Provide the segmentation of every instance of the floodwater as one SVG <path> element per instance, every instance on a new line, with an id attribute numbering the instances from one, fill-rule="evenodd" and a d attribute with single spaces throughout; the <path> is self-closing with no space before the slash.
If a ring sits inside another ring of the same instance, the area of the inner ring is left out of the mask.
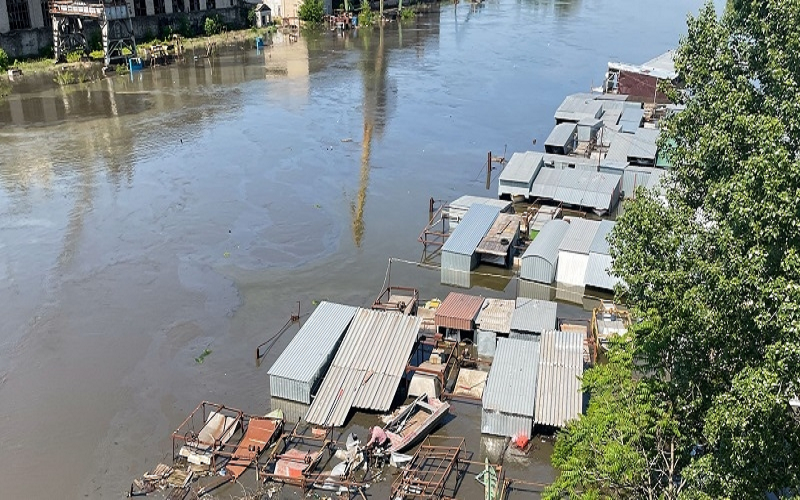
<path id="1" fill-rule="evenodd" d="M 529 149 L 534 138 L 541 144 L 553 125 L 552 115 L 565 94 L 586 90 L 601 80 L 607 60 L 644 61 L 674 46 L 685 29 L 685 13 L 699 9 L 700 0 L 659 1 L 649 0 L 497 0 L 476 8 L 448 3 L 408 24 L 337 36 L 334 32 L 304 37 L 294 44 L 280 40 L 260 54 L 249 47 L 231 46 L 215 58 L 144 71 L 131 77 L 114 77 L 83 86 L 59 88 L 44 78 L 23 80 L 0 106 L 0 438 L 2 498 L 120 498 L 135 477 L 171 456 L 169 435 L 201 400 L 217 401 L 258 415 L 270 409 L 266 370 L 291 338 L 284 335 L 259 367 L 253 349 L 279 329 L 298 307 L 306 314 L 320 298 L 366 306 L 381 292 L 389 256 L 416 261 L 422 252 L 417 236 L 427 220 L 428 200 L 486 193 L 482 165 L 489 149 L 496 155 Z M 439 433 L 466 436 L 468 448 L 482 461 L 478 407 L 455 403 L 454 417 Z M 391 267 L 391 284 L 418 286 L 424 298 L 446 295 L 436 272 L 396 262 Z M 543 443 L 530 458 L 510 464 L 509 475 L 547 482 L 555 475 L 548 464 L 549 444 Z M 477 287 L 484 296 L 511 296 L 512 283 L 503 291 Z M 361 415 L 354 420 L 361 428 L 373 423 L 375 416 Z M 234 486 L 218 490 L 225 498 L 242 490 Z M 206 349 L 212 351 L 201 364 L 195 359 Z"/>

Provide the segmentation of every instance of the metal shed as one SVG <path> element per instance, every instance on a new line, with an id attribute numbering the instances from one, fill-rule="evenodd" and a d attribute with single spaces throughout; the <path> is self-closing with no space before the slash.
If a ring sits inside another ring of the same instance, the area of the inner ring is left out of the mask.
<path id="1" fill-rule="evenodd" d="M 476 342 L 479 356 L 492 358 L 495 355 L 497 336 L 508 336 L 511 330 L 511 318 L 515 305 L 515 301 L 511 300 L 490 298 L 486 298 L 476 319 Z"/>
<path id="2" fill-rule="evenodd" d="M 446 204 L 443 210 L 443 214 L 446 215 L 450 230 L 456 229 L 455 228 L 472 205 L 479 204 L 496 206 L 501 213 L 513 213 L 513 206 L 511 201 L 469 195 L 465 195 Z"/>
<path id="3" fill-rule="evenodd" d="M 605 220 L 600 222 L 599 228 L 589 249 L 589 257 L 584 281 L 585 285 L 600 289 L 613 291 L 615 286 L 620 280 L 608 272 L 612 263 L 612 259 L 609 253 L 609 244 L 607 238 L 609 234 L 613 229 L 615 222 Z"/>
<path id="4" fill-rule="evenodd" d="M 481 262 L 507 267 L 512 264 L 515 253 L 515 248 L 519 238 L 520 230 L 520 221 L 519 217 L 513 214 L 504 214 L 500 213 L 489 230 L 480 242 L 476 249 Z"/>
<path id="5" fill-rule="evenodd" d="M 531 190 L 531 197 L 561 202 L 570 205 L 591 209 L 601 214 L 608 213 L 615 208 L 619 200 L 621 181 L 622 176 L 612 173 L 584 171 L 576 169 L 568 169 L 542 168 L 534 180 Z"/>
<path id="6" fill-rule="evenodd" d="M 357 310 L 356 307 L 322 301 L 317 307 L 268 371 L 271 396 L 307 404 L 311 403 L 311 397 L 319 382 L 324 375 L 346 330 Z"/>
<path id="7" fill-rule="evenodd" d="M 604 121 L 596 118 L 585 118 L 578 122 L 577 131 L 577 138 L 579 142 L 586 142 L 593 141 L 602 127 L 604 122 Z M 605 121 L 606 116 L 605 111 L 603 115 Z"/>
<path id="8" fill-rule="evenodd" d="M 557 316 L 557 303 L 549 301 L 525 298 L 517 298 L 511 320 L 511 337 L 517 337 L 524 336 L 523 339 L 529 340 L 533 334 L 541 334 L 542 332 L 556 328 Z"/>
<path id="9" fill-rule="evenodd" d="M 636 165 L 627 165 L 624 171 L 623 176 L 622 188 L 625 198 L 635 198 L 636 190 L 639 186 L 647 186 L 649 182 L 650 177 L 656 169 L 653 167 L 644 167 Z"/>
<path id="10" fill-rule="evenodd" d="M 493 224 L 499 213 L 499 207 L 480 204 L 473 204 L 442 247 L 441 254 L 441 283 L 469 288 L 470 278 L 470 271 L 480 263 L 480 257 L 476 251 L 478 246 Z"/>
<path id="11" fill-rule="evenodd" d="M 545 153 L 566 155 L 573 151 L 575 147 L 577 126 L 573 123 L 568 122 L 556 125 L 551 132 L 545 142 Z"/>
<path id="12" fill-rule="evenodd" d="M 569 223 L 563 220 L 551 220 L 546 223 L 527 248 L 521 259 L 520 278 L 546 284 L 551 284 L 555 278 L 558 260 L 559 246 L 569 228 Z"/>
<path id="13" fill-rule="evenodd" d="M 628 106 L 624 109 L 619 122 L 622 127 L 622 132 L 627 132 L 634 133 L 637 129 L 641 127 L 644 117 L 644 109 L 639 105 L 637 106 Z"/>
<path id="14" fill-rule="evenodd" d="M 469 295 L 456 292 L 451 292 L 436 310 L 434 319 L 434 323 L 437 329 L 447 329 L 467 331 L 474 331 L 476 326 L 475 322 L 484 302 L 484 298 L 480 296 Z"/>
<path id="15" fill-rule="evenodd" d="M 352 408 L 384 412 L 389 410 L 419 332 L 422 318 L 404 315 L 398 312 L 358 309 L 328 372 L 306 415 L 306 421 L 315 425 L 339 427 L 344 424 Z"/>
<path id="16" fill-rule="evenodd" d="M 657 141 L 661 132 L 656 129 L 638 128 L 633 136 L 630 147 L 627 154 L 629 163 L 646 166 L 655 166 L 657 154 Z"/>
<path id="17" fill-rule="evenodd" d="M 540 363 L 536 393 L 535 423 L 555 427 L 562 427 L 570 420 L 578 417 L 583 412 L 583 395 L 579 378 L 583 375 L 583 334 L 576 332 L 548 331 L 542 334 L 541 341 Z"/>
<path id="18" fill-rule="evenodd" d="M 589 250 L 600 225 L 599 221 L 576 218 L 567 218 L 570 226 L 559 247 L 558 265 L 556 277 L 556 282 L 581 288 L 585 285 L 584 280 L 588 264 Z"/>
<path id="19" fill-rule="evenodd" d="M 554 116 L 556 124 L 567 122 L 577 123 L 584 118 L 600 118 L 603 112 L 603 102 L 595 100 L 595 96 L 591 94 L 579 94 L 568 95 L 562 102 L 557 109 Z"/>
<path id="20" fill-rule="evenodd" d="M 502 198 L 514 196 L 529 196 L 530 188 L 534 178 L 537 174 L 543 163 L 543 153 L 539 152 L 528 151 L 523 153 L 514 153 L 500 175 L 498 183 L 498 196 Z"/>
<path id="21" fill-rule="evenodd" d="M 513 339 L 499 339 L 495 358 L 491 367 L 482 398 L 481 433 L 511 437 L 519 433 L 531 436 L 536 408 L 536 391 L 539 366 L 540 347 L 538 342 L 529 342 Z"/>

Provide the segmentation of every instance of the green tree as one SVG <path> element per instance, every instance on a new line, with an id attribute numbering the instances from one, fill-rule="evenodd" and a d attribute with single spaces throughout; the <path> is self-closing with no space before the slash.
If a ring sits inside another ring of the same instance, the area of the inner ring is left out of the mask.
<path id="1" fill-rule="evenodd" d="M 4 71 L 8 68 L 9 64 L 9 59 L 7 53 L 3 50 L 5 49 L 0 48 L 0 71 Z"/>
<path id="2" fill-rule="evenodd" d="M 324 9 L 322 0 L 304 0 L 299 9 L 298 10 L 298 15 L 301 20 L 307 23 L 317 24 L 322 22 L 324 17 Z"/>
<path id="3" fill-rule="evenodd" d="M 676 65 L 686 90 L 668 89 L 673 100 L 686 108 L 665 121 L 661 144 L 674 166 L 666 181 L 666 203 L 646 192 L 627 205 L 612 234 L 613 269 L 626 283 L 618 292 L 645 322 L 632 328 L 632 348 L 649 377 L 640 380 L 674 409 L 677 425 L 675 436 L 681 458 L 674 480 L 687 479 L 684 495 L 718 498 L 763 498 L 766 492 L 796 496 L 800 482 L 800 461 L 796 452 L 800 426 L 789 417 L 788 399 L 800 391 L 797 371 L 780 368 L 791 365 L 800 346 L 800 87 L 800 2 L 781 0 L 731 0 L 720 18 L 710 3 L 690 22 L 676 54 Z"/>

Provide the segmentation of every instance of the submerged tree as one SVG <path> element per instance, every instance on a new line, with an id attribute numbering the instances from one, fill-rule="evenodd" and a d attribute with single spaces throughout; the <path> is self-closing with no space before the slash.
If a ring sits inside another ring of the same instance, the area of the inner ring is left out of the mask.
<path id="1" fill-rule="evenodd" d="M 710 4 L 689 21 L 689 29 L 676 54 L 676 65 L 686 90 L 670 90 L 674 100 L 686 108 L 665 122 L 661 144 L 674 165 L 666 183 L 667 203 L 645 193 L 628 204 L 611 237 L 615 271 L 626 283 L 620 291 L 648 327 L 635 326 L 631 345 L 649 377 L 640 380 L 669 404 L 676 419 L 680 461 L 674 480 L 687 482 L 682 494 L 693 497 L 734 498 L 762 498 L 768 492 L 786 496 L 797 493 L 800 482 L 800 424 L 790 416 L 789 400 L 800 392 L 798 353 L 800 349 L 800 74 L 800 2 L 793 0 L 731 0 L 720 19 Z M 572 439 L 570 428 L 559 441 Z M 588 492 L 589 483 L 575 485 Z"/>

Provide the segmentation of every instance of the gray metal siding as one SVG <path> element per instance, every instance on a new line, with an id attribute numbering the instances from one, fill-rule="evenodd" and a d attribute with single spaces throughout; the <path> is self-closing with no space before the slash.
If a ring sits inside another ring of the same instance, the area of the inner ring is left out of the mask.
<path id="1" fill-rule="evenodd" d="M 463 255 L 443 251 L 441 255 L 441 283 L 451 285 L 467 288 L 470 286 L 470 272 L 473 267 L 473 255 Z"/>
<path id="2" fill-rule="evenodd" d="M 601 253 L 590 253 L 585 275 L 585 284 L 592 287 L 606 290 L 613 291 L 616 284 L 620 281 L 617 277 L 610 274 L 609 270 L 612 264 L 612 259 L 610 255 Z"/>
<path id="3" fill-rule="evenodd" d="M 521 152 L 514 153 L 509 161 L 501 173 L 499 179 L 501 183 L 520 183 L 523 185 L 529 185 L 532 180 L 536 175 L 542 164 L 543 153 L 539 152 L 529 151 L 520 153 Z"/>
<path id="4" fill-rule="evenodd" d="M 570 226 L 563 239 L 559 247 L 559 251 L 563 251 L 588 255 L 591 244 L 600 225 L 598 221 L 594 221 L 580 218 L 568 218 Z"/>
<path id="5" fill-rule="evenodd" d="M 574 332 L 548 331 L 541 335 L 541 357 L 540 368 L 537 382 L 535 420 L 537 424 L 559 427 L 563 427 L 567 421 L 578 417 L 583 411 L 583 397 L 580 380 L 583 373 L 583 334 Z"/>
<path id="6" fill-rule="evenodd" d="M 306 321 L 269 370 L 271 396 L 306 403 L 310 402 L 311 392 L 324 374 L 333 358 L 336 348 L 341 340 L 357 309 L 356 307 L 326 302 L 322 302 Z"/>
<path id="7" fill-rule="evenodd" d="M 555 126 L 545 141 L 545 147 L 551 147 L 572 149 L 573 144 L 576 131 L 576 125 L 572 123 L 563 123 Z"/>
<path id="8" fill-rule="evenodd" d="M 520 276 L 525 279 L 548 284 L 552 283 L 555 277 L 558 258 L 558 249 L 560 244 L 569 228 L 569 223 L 563 220 L 552 220 L 545 224 L 526 250 L 521 259 L 521 267 Z"/>
<path id="9" fill-rule="evenodd" d="M 480 204 L 474 204 L 468 210 L 456 228 L 448 238 L 442 248 L 442 254 L 446 252 L 456 254 L 466 255 L 468 256 L 473 254 L 482 239 L 489 230 L 500 212 L 500 210 L 497 206 L 493 206 Z"/>
<path id="10" fill-rule="evenodd" d="M 556 287 L 550 284 L 546 284 L 520 279 L 518 282 L 518 297 L 527 298 L 532 298 L 542 300 L 555 300 L 556 294 Z"/>
<path id="11" fill-rule="evenodd" d="M 477 348 L 478 356 L 486 358 L 494 358 L 496 351 L 497 333 L 493 331 L 489 331 L 478 329 L 476 333 L 477 339 Z"/>
<path id="12" fill-rule="evenodd" d="M 602 220 L 591 244 L 589 248 L 589 252 L 592 253 L 609 254 L 609 249 L 610 245 L 607 238 L 615 226 L 615 221 Z"/>
<path id="13" fill-rule="evenodd" d="M 650 177 L 656 169 L 652 167 L 643 167 L 631 165 L 626 167 L 623 176 L 622 190 L 627 198 L 634 198 L 636 189 L 640 186 L 647 186 L 650 181 Z"/>
<path id="14" fill-rule="evenodd" d="M 518 332 L 540 333 L 547 330 L 551 330 L 556 327 L 557 313 L 557 304 L 554 302 L 523 298 L 517 298 L 515 308 L 512 314 L 511 323 L 511 330 Z"/>
<path id="15" fill-rule="evenodd" d="M 507 414 L 501 412 L 482 409 L 481 418 L 481 432 L 485 434 L 509 437 L 512 437 L 519 433 L 523 433 L 530 437 L 533 427 L 533 418 L 525 416 Z"/>
<path id="16" fill-rule="evenodd" d="M 538 343 L 502 338 L 498 340 L 494 361 L 491 367 L 482 399 L 483 408 L 492 411 L 499 411 L 510 414 L 533 416 L 535 409 L 535 390 L 538 373 L 539 357 L 540 348 Z"/>
<path id="17" fill-rule="evenodd" d="M 521 278 L 545 284 L 550 284 L 554 281 L 557 267 L 557 257 L 555 263 L 551 263 L 547 260 L 538 256 L 528 256 L 522 260 L 520 275 Z"/>

